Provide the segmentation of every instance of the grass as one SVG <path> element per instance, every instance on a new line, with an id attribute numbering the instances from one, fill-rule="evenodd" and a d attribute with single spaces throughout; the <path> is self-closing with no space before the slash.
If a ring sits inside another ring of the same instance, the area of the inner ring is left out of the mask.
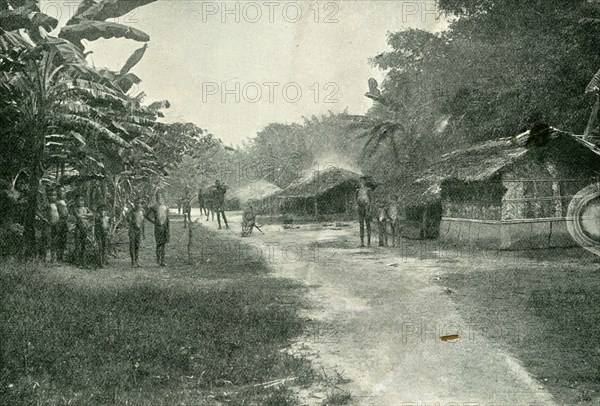
<path id="1" fill-rule="evenodd" d="M 232 246 L 214 233 L 200 229 L 220 251 L 210 250 L 194 258 L 195 264 L 188 264 L 184 233 L 175 235 L 167 253 L 170 266 L 163 270 L 153 265 L 139 270 L 128 269 L 125 252 L 110 268 L 94 271 L 60 267 L 45 268 L 41 264 L 10 262 L 0 265 L 0 282 L 3 308 L 0 317 L 1 350 L 0 405 L 121 405 L 236 404 L 285 405 L 295 403 L 293 392 L 285 385 L 266 387 L 260 383 L 288 377 L 297 377 L 293 385 L 310 385 L 316 378 L 308 361 L 294 357 L 281 350 L 304 331 L 304 321 L 295 314 L 301 305 L 302 287 L 288 280 L 268 277 L 265 264 L 255 257 L 248 258 L 243 251 L 229 252 Z M 152 249 L 149 243 L 141 256 L 151 263 Z"/>
<path id="2" fill-rule="evenodd" d="M 470 269 L 446 275 L 441 282 L 455 291 L 453 298 L 468 321 L 489 340 L 505 348 L 520 359 L 533 376 L 550 391 L 559 404 L 598 404 L 600 400 L 600 314 L 600 268 L 598 259 L 581 249 L 571 249 L 497 254 L 497 261 L 505 259 L 506 265 L 502 267 L 473 264 Z"/>

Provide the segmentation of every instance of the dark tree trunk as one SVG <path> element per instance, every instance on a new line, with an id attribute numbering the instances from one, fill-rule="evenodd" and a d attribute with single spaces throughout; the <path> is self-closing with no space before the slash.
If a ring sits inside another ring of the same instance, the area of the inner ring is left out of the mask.
<path id="1" fill-rule="evenodd" d="M 38 247 L 38 242 L 36 236 L 36 218 L 38 211 L 38 203 L 39 188 L 44 172 L 43 166 L 44 148 L 45 139 L 40 128 L 45 128 L 39 122 L 45 122 L 42 120 L 36 123 L 32 132 L 32 139 L 29 181 L 29 187 L 27 199 L 26 211 L 24 221 L 24 238 L 25 246 L 23 251 L 26 256 L 32 258 L 39 252 Z"/>
<path id="2" fill-rule="evenodd" d="M 27 200 L 26 211 L 24 222 L 24 236 L 25 243 L 24 252 L 27 257 L 34 257 L 38 252 L 38 246 L 36 236 L 36 217 L 38 209 L 38 201 L 39 187 L 43 174 L 41 166 L 40 166 L 39 162 L 34 165 L 30 174 L 29 183 L 29 188 Z"/>

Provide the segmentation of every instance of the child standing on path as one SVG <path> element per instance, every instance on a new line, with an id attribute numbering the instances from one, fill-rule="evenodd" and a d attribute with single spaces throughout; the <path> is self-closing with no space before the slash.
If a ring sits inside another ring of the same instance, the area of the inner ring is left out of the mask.
<path id="1" fill-rule="evenodd" d="M 129 248 L 132 267 L 139 267 L 138 258 L 139 260 L 139 251 L 144 230 L 145 212 L 143 208 L 142 199 L 136 197 L 133 208 L 127 215 L 126 221 L 128 226 L 129 242 Z"/>
<path id="2" fill-rule="evenodd" d="M 377 206 L 377 216 L 379 244 L 377 244 L 381 247 L 388 245 L 388 232 L 387 228 L 388 220 L 387 204 L 383 201 L 380 201 Z"/>
<path id="3" fill-rule="evenodd" d="M 390 195 L 390 197 L 387 209 L 387 216 L 390 227 L 390 233 L 392 237 L 392 246 L 395 248 L 400 237 L 401 227 L 401 221 L 399 215 L 400 212 L 398 200 L 399 196 L 396 194 Z"/>
<path id="4" fill-rule="evenodd" d="M 149 209 L 146 217 L 150 222 L 154 224 L 154 232 L 156 244 L 156 255 L 157 263 L 161 266 L 166 266 L 165 261 L 165 253 L 166 245 L 169 241 L 170 237 L 169 220 L 169 209 L 164 203 L 162 195 L 159 191 L 156 196 L 156 205 Z"/>

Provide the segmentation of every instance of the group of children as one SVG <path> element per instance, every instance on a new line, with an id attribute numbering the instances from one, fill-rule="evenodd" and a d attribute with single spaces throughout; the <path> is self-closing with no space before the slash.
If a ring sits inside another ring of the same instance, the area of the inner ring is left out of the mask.
<path id="1" fill-rule="evenodd" d="M 156 196 L 156 204 L 145 210 L 142 198 L 137 198 L 132 209 L 127 213 L 126 220 L 128 228 L 130 257 L 132 267 L 139 267 L 139 250 L 144 234 L 144 229 L 145 220 L 150 221 L 154 226 L 154 233 L 156 245 L 156 261 L 161 266 L 166 266 L 165 257 L 166 245 L 170 239 L 170 229 L 169 208 L 164 202 L 162 195 L 160 192 Z"/>
<path id="2" fill-rule="evenodd" d="M 50 262 L 62 262 L 66 260 L 67 245 L 70 226 L 74 224 L 74 260 L 81 267 L 86 267 L 86 253 L 91 245 L 96 244 L 98 248 L 98 255 L 97 262 L 100 267 L 106 265 L 106 253 L 111 224 L 109 212 L 106 206 L 100 206 L 95 214 L 85 206 L 85 200 L 83 196 L 79 196 L 76 201 L 76 209 L 70 213 L 66 197 L 66 191 L 64 187 L 48 191 L 48 201 L 45 208 L 45 212 L 38 215 L 45 225 L 44 233 L 45 253 Z"/>
<path id="3" fill-rule="evenodd" d="M 44 213 L 37 214 L 45 225 L 44 230 L 45 254 L 50 262 L 62 262 L 66 261 L 67 244 L 69 232 L 72 228 L 74 232 L 74 262 L 81 267 L 85 268 L 92 264 L 99 268 L 107 265 L 107 253 L 113 222 L 107 206 L 101 204 L 95 213 L 85 206 L 85 197 L 79 196 L 76 201 L 76 207 L 72 213 L 69 210 L 64 186 L 49 191 Z M 128 229 L 131 265 L 139 268 L 139 252 L 141 241 L 144 235 L 144 224 L 146 219 L 154 224 L 154 231 L 156 243 L 156 261 L 161 266 L 165 266 L 165 251 L 166 245 L 169 241 L 169 211 L 168 206 L 164 204 L 162 196 L 159 192 L 156 199 L 156 205 L 145 210 L 142 198 L 135 199 L 133 208 L 128 211 L 125 218 Z"/>

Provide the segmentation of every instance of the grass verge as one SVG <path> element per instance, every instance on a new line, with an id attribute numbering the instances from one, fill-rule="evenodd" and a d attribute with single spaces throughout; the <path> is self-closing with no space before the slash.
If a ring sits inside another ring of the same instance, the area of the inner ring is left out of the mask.
<path id="1" fill-rule="evenodd" d="M 504 267 L 488 266 L 484 263 L 447 275 L 441 280 L 442 284 L 454 290 L 453 298 L 460 308 L 461 313 L 476 330 L 483 333 L 488 340 L 502 346 L 521 360 L 528 371 L 549 390 L 559 404 L 598 404 L 600 400 L 600 314 L 600 262 L 592 255 L 581 249 L 572 249 L 496 254 L 494 261 L 502 262 L 504 256 L 507 260 Z"/>
<path id="2" fill-rule="evenodd" d="M 308 385 L 316 378 L 307 360 L 295 358 L 281 350 L 302 333 L 304 321 L 297 316 L 303 288 L 289 280 L 268 277 L 266 265 L 254 256 L 248 260 L 243 251 L 231 254 L 224 238 L 204 229 L 198 229 L 221 249 L 219 258 L 186 265 L 185 233 L 174 235 L 167 255 L 173 265 L 167 268 L 159 268 L 153 265 L 134 270 L 127 267 L 126 254 L 108 268 L 97 271 L 10 262 L 0 265 L 0 290 L 3 309 L 0 318 L 1 349 L 0 404 L 11 405 L 126 405 L 233 404 L 287 405 L 295 403 L 293 392 L 285 385 L 263 384 L 275 380 L 294 377 L 294 385 Z M 141 254 L 151 264 L 152 248 L 150 241 Z"/>

